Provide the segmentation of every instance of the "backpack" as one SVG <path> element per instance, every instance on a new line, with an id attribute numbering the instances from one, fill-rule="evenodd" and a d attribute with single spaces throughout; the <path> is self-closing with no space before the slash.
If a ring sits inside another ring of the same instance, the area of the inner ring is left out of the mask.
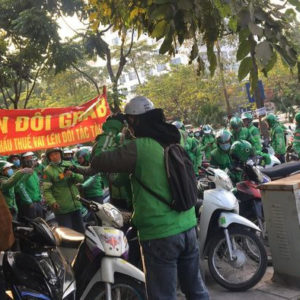
<path id="1" fill-rule="evenodd" d="M 135 178 L 144 189 L 154 196 L 159 200 L 169 206 L 174 210 L 179 212 L 186 211 L 195 206 L 197 199 L 197 182 L 192 162 L 186 152 L 181 145 L 177 144 L 172 144 L 164 148 L 164 158 L 167 177 L 171 193 L 172 198 L 171 202 L 165 199 L 147 186 L 139 179 L 136 176 Z"/>

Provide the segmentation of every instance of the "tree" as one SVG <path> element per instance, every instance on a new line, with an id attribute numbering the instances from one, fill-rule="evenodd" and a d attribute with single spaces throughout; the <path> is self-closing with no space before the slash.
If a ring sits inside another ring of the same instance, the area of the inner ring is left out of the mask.
<path id="1" fill-rule="evenodd" d="M 79 0 L 72 1 L 68 0 L 55 1 L 39 0 L 26 1 L 10 0 L 2 0 L 0 3 L 0 91 L 2 98 L 1 100 L 6 108 L 18 108 L 22 94 L 24 96 L 23 107 L 26 108 L 35 86 L 43 71 L 53 69 L 58 73 L 74 63 L 79 55 L 77 46 L 61 42 L 58 32 L 57 18 L 62 14 L 71 15 L 82 6 Z"/>
<path id="2" fill-rule="evenodd" d="M 152 77 L 144 84 L 137 88 L 137 92 L 150 98 L 156 106 L 164 109 L 166 116 L 172 119 L 180 119 L 187 123 L 191 123 L 197 125 L 208 123 L 219 126 L 224 122 L 223 118 L 225 113 L 222 107 L 222 100 L 223 88 L 218 72 L 214 78 L 207 75 L 200 77 L 196 75 L 196 65 L 180 65 L 173 66 L 170 72 L 160 76 Z M 239 94 L 239 84 L 232 73 L 226 73 L 226 84 L 232 88 L 231 95 L 233 98 L 235 92 Z M 243 94 L 241 100 L 246 99 Z M 237 97 L 241 95 L 236 94 Z"/>
<path id="3" fill-rule="evenodd" d="M 239 44 L 237 59 L 241 62 L 239 70 L 239 79 L 241 80 L 249 74 L 252 88 L 258 100 L 259 96 L 256 89 L 258 78 L 258 70 L 261 69 L 266 75 L 273 67 L 278 53 L 291 67 L 297 63 L 297 53 L 290 39 L 291 25 L 291 20 L 296 21 L 290 12 L 295 9 L 300 10 L 299 1 L 293 0 L 286 1 L 295 8 L 284 12 L 285 5 L 280 6 L 275 4 L 270 0 L 188 0 L 160 0 L 138 1 L 125 0 L 121 1 L 127 8 L 126 15 L 121 18 L 119 12 L 115 9 L 118 4 L 119 0 L 108 0 L 99 2 L 94 0 L 89 0 L 90 18 L 91 22 L 97 24 L 103 16 L 100 12 L 106 12 L 105 16 L 113 26 L 114 30 L 121 30 L 124 22 L 133 26 L 140 32 L 147 32 L 149 36 L 158 40 L 163 39 L 160 49 L 160 53 L 176 54 L 177 44 L 182 45 L 185 40 L 193 40 L 190 55 L 190 61 L 197 60 L 199 69 L 203 70 L 203 61 L 198 49 L 198 36 L 202 38 L 202 44 L 206 44 L 210 73 L 214 73 L 216 66 L 216 56 L 214 50 L 215 42 L 226 34 L 239 34 Z"/>

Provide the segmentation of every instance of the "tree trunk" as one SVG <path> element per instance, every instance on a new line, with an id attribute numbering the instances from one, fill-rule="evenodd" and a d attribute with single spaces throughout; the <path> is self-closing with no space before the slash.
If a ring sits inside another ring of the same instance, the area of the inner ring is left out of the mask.
<path id="1" fill-rule="evenodd" d="M 250 47 L 250 53 L 252 61 L 253 73 L 252 77 L 254 75 L 257 79 L 258 77 L 258 69 L 255 57 L 255 49 L 256 43 L 252 34 L 249 35 Z M 265 121 L 261 121 L 263 116 L 259 116 L 259 127 L 264 140 L 268 142 L 270 138 L 269 134 L 268 127 Z M 264 107 L 264 102 L 261 96 L 260 89 L 259 91 L 258 85 L 257 85 L 254 90 L 254 96 L 256 104 L 257 109 L 260 108 Z"/>
<path id="2" fill-rule="evenodd" d="M 223 64 L 221 60 L 221 50 L 218 40 L 216 43 L 217 52 L 217 56 L 220 73 L 223 90 L 225 102 L 226 103 L 227 115 L 229 118 L 231 115 L 231 108 L 229 100 L 229 96 L 227 92 L 227 89 L 224 76 L 224 68 Z"/>

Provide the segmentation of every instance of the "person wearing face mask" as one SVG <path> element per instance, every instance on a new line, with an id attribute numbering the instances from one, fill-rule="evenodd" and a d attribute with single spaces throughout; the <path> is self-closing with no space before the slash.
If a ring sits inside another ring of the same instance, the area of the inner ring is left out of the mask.
<path id="1" fill-rule="evenodd" d="M 209 295 L 201 278 L 199 267 L 199 247 L 195 228 L 196 224 L 195 208 L 193 207 L 187 210 L 178 212 L 149 192 L 150 189 L 170 203 L 172 198 L 165 165 L 165 155 L 164 148 L 172 144 L 179 144 L 181 136 L 176 126 L 167 123 L 162 109 L 155 109 L 153 103 L 144 96 L 136 96 L 125 105 L 125 115 L 120 114 L 109 117 L 103 125 L 103 133 L 99 136 L 93 148 L 90 167 L 80 170 L 89 174 L 95 174 L 99 172 L 116 173 L 126 173 L 131 174 L 130 181 L 131 181 L 133 197 L 132 201 L 134 210 L 132 218 L 132 222 L 137 229 L 139 239 L 143 254 L 143 259 L 145 270 L 147 294 L 149 300 L 164 299 L 176 299 L 177 275 L 182 289 L 188 299 L 209 299 Z M 117 136 L 124 126 L 128 123 L 128 127 L 135 139 L 126 144 L 115 149 Z"/>
<path id="2" fill-rule="evenodd" d="M 14 166 L 12 163 L 5 161 L 0 161 L 0 189 L 2 192 L 11 213 L 14 219 L 16 219 L 17 218 L 18 208 L 16 203 L 15 190 L 22 181 L 24 178 L 33 173 L 33 170 L 30 168 L 24 168 L 19 170 L 14 173 L 14 170 L 11 168 Z"/>
<path id="3" fill-rule="evenodd" d="M 45 168 L 43 176 L 42 185 L 43 193 L 46 201 L 53 211 L 55 213 L 56 219 L 59 225 L 73 229 L 84 234 L 84 229 L 81 212 L 82 205 L 77 199 L 79 192 L 76 184 L 85 181 L 82 175 L 73 173 L 70 169 L 72 165 L 72 162 L 62 160 L 63 154 L 61 148 L 53 148 L 46 151 L 46 156 L 49 162 L 48 166 Z"/>
<path id="4" fill-rule="evenodd" d="M 9 155 L 9 158 L 8 156 L 7 161 L 13 164 L 15 166 L 11 167 L 16 170 L 18 170 L 21 166 L 21 164 L 20 155 L 16 154 L 11 154 L 13 155 Z"/>
<path id="5" fill-rule="evenodd" d="M 227 169 L 226 168 L 230 169 L 232 165 L 231 159 L 229 155 L 231 144 L 232 135 L 231 134 L 228 130 L 224 129 L 221 129 L 217 134 L 216 138 L 217 144 L 217 148 L 212 151 L 211 154 L 211 159 L 210 164 L 215 167 L 217 167 L 223 170 Z"/>

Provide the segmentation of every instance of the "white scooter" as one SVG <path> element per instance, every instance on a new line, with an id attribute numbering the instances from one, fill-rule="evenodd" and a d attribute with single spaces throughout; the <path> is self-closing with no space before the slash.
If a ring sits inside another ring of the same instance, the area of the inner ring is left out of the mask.
<path id="1" fill-rule="evenodd" d="M 83 199 L 79 197 L 80 201 L 90 208 L 94 212 L 99 224 L 103 226 L 86 226 L 85 236 L 70 229 L 62 227 L 58 227 L 53 229 L 57 239 L 60 243 L 59 248 L 64 255 L 72 264 L 76 281 L 76 299 L 85 300 L 93 299 L 94 300 L 135 299 L 141 300 L 146 299 L 145 292 L 145 277 L 143 272 L 125 260 L 129 250 L 127 240 L 122 231 L 116 228 L 123 227 L 123 217 L 119 210 L 109 203 L 101 204 Z"/>
<path id="2" fill-rule="evenodd" d="M 231 191 L 233 187 L 230 179 L 226 172 L 219 169 L 208 168 L 204 170 L 209 180 L 215 184 L 215 188 L 204 191 L 204 198 L 199 210 L 198 224 L 200 248 L 200 255 L 201 259 L 207 259 L 210 272 L 213 278 L 222 286 L 233 291 L 243 291 L 249 289 L 259 282 L 265 273 L 267 265 L 267 255 L 264 247 L 257 234 L 261 231 L 256 225 L 247 219 L 239 215 L 239 206 L 238 201 Z"/>
<path id="3" fill-rule="evenodd" d="M 272 146 L 270 146 L 270 145 L 264 148 L 267 150 L 271 160 L 270 164 L 264 166 L 264 168 L 270 168 L 281 164 L 280 160 L 275 156 L 275 152 Z"/>

